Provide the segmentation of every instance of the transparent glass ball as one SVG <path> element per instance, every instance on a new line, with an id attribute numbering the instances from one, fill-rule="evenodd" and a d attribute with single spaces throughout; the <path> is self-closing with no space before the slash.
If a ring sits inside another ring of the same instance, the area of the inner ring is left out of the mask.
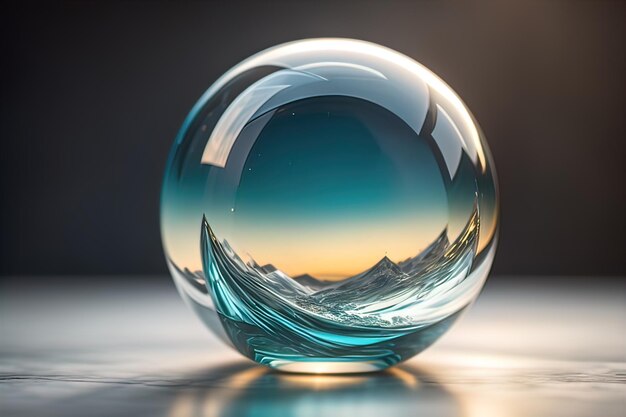
<path id="1" fill-rule="evenodd" d="M 421 64 L 393 50 L 367 42 L 344 39 L 310 39 L 283 44 L 258 53 L 232 68 L 209 88 L 191 110 L 175 140 L 166 168 L 161 205 L 162 238 L 169 268 L 180 294 L 213 332 L 250 359 L 283 371 L 329 373 L 372 371 L 389 367 L 422 351 L 444 333 L 466 307 L 477 297 L 491 266 L 496 245 L 498 208 L 495 174 L 485 139 L 472 115 L 451 88 Z"/>

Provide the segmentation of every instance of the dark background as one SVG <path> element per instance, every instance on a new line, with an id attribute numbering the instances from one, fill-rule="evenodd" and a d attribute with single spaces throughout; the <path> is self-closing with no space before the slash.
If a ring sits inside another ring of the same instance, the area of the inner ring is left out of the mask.
<path id="1" fill-rule="evenodd" d="M 169 147 L 187 112 L 207 87 L 224 71 L 255 52 L 286 41 L 310 37 L 350 37 L 376 42 L 411 56 L 437 73 L 459 93 L 481 124 L 491 147 L 500 179 L 502 212 L 500 243 L 493 273 L 503 275 L 623 275 L 625 271 L 625 169 L 625 2 L 530 1 L 483 2 L 367 2 L 363 1 L 164 3 L 77 2 L 44 4 L 18 3 L 0 8 L 0 144 L 0 275 L 59 274 L 160 274 L 166 272 L 160 241 L 158 211 L 160 184 Z"/>

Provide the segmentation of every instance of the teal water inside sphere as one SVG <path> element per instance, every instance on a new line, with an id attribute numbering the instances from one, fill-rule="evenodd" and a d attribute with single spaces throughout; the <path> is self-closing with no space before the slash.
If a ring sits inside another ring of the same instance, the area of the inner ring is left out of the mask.
<path id="1" fill-rule="evenodd" d="M 169 160 L 162 193 L 162 232 L 168 264 L 180 294 L 217 335 L 253 361 L 286 371 L 335 373 L 379 370 L 409 358 L 432 344 L 476 297 L 486 277 L 494 255 L 497 223 L 497 196 L 492 170 L 481 134 L 467 110 L 449 97 L 446 90 L 418 73 L 401 67 L 370 43 L 370 55 L 354 55 L 354 41 L 343 41 L 336 48 L 351 47 L 349 54 L 326 48 L 317 52 L 292 52 L 286 45 L 252 58 L 254 65 L 241 64 L 216 83 L 193 109 L 176 141 Z M 273 56 L 283 48 L 282 65 L 262 61 Z"/>

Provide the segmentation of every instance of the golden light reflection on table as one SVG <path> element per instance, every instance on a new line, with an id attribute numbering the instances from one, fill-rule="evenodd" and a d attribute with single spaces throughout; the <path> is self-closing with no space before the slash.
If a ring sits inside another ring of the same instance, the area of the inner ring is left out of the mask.
<path id="1" fill-rule="evenodd" d="M 357 414 L 362 416 L 402 415 L 455 416 L 463 415 L 460 405 L 453 395 L 430 376 L 413 367 L 396 367 L 383 372 L 367 374 L 327 375 L 293 374 L 281 373 L 257 366 L 242 369 L 220 368 L 209 372 L 223 374 L 223 378 L 212 382 L 211 386 L 182 392 L 174 401 L 169 413 L 169 417 L 214 416 L 323 416 L 327 415 L 340 416 Z M 429 382 L 422 383 L 422 378 Z"/>
<path id="2" fill-rule="evenodd" d="M 589 406 L 605 396 L 610 403 L 606 404 L 607 415 L 616 410 L 615 400 L 624 389 L 624 378 L 619 364 L 573 361 L 477 351 L 441 350 L 421 362 L 415 360 L 379 373 L 332 375 L 283 373 L 242 361 L 223 367 L 206 370 L 203 376 L 193 377 L 171 404 L 168 417 L 215 416 L 305 416 L 392 416 L 399 415 L 467 417 L 515 417 L 549 415 L 556 409 L 568 415 L 585 415 Z M 593 389 L 603 383 L 604 389 L 599 392 Z M 534 397 L 538 389 L 544 397 Z"/>

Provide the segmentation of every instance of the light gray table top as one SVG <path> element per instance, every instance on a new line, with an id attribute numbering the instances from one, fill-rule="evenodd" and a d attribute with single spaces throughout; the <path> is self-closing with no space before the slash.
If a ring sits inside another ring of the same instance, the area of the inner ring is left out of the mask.
<path id="1" fill-rule="evenodd" d="M 345 376 L 313 376 L 280 374 L 255 365 L 237 355 L 208 332 L 180 300 L 173 286 L 161 277 L 112 283 L 105 277 L 84 277 L 84 284 L 73 288 L 57 277 L 8 278 L 0 287 L 0 416 L 165 416 L 180 417 L 203 416 L 348 416 L 353 417 L 411 415 L 485 417 L 626 416 L 626 287 L 621 280 L 590 279 L 582 286 L 580 280 L 518 279 L 506 285 L 492 277 L 477 303 L 448 334 L 427 351 L 400 366 L 383 373 Z"/>

